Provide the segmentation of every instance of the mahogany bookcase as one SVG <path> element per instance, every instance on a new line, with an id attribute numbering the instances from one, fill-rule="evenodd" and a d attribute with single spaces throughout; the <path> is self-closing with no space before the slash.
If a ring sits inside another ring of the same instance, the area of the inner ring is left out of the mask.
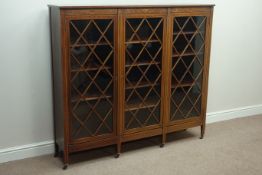
<path id="1" fill-rule="evenodd" d="M 116 144 L 116 158 L 121 154 L 121 143 L 158 135 L 162 136 L 161 147 L 166 143 L 166 134 L 196 126 L 201 126 L 201 139 L 204 135 L 205 128 L 210 48 L 213 5 L 182 5 L 178 6 L 55 6 L 49 6 L 50 16 L 52 55 L 54 111 L 56 156 L 61 151 L 63 154 L 64 168 L 68 166 L 70 153 Z"/>

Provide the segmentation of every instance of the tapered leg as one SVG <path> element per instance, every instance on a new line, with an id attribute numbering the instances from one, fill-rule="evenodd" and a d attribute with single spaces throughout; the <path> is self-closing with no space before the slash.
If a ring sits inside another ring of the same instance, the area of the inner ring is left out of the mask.
<path id="1" fill-rule="evenodd" d="M 118 144 L 117 142 L 117 152 L 115 156 L 113 157 L 118 158 L 119 158 L 121 152 L 121 148 L 122 146 L 120 141 Z"/>
<path id="2" fill-rule="evenodd" d="M 57 143 L 55 143 L 55 150 L 54 157 L 58 157 L 59 155 L 59 147 Z"/>
<path id="3" fill-rule="evenodd" d="M 162 134 L 162 143 L 160 144 L 160 148 L 163 148 L 166 142 L 166 134 Z"/>
<path id="4" fill-rule="evenodd" d="M 64 160 L 63 170 L 66 170 L 68 168 L 69 162 L 69 153 L 65 151 L 63 153 L 63 162 Z"/>
<path id="5" fill-rule="evenodd" d="M 205 130 L 205 124 L 201 125 L 201 134 L 200 139 L 203 139 L 204 138 Z"/>

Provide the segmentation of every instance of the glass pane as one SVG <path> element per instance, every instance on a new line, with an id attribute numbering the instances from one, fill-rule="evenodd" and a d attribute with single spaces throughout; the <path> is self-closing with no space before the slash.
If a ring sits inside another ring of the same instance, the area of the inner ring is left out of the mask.
<path id="1" fill-rule="evenodd" d="M 203 73 L 204 56 L 205 38 L 205 33 L 206 17 L 200 16 L 187 16 L 185 17 L 175 17 L 173 20 L 173 27 L 172 68 L 171 77 L 172 75 L 171 84 L 171 108 L 170 119 L 171 121 L 200 116 L 201 112 L 201 96 Z"/>
<path id="2" fill-rule="evenodd" d="M 71 99 L 70 97 L 71 105 L 71 114 L 72 124 L 71 122 L 72 131 L 71 135 L 73 139 L 77 139 L 85 137 L 90 137 L 105 134 L 113 133 L 113 113 L 112 109 L 113 105 L 113 62 L 114 56 L 113 23 L 113 19 L 96 19 L 94 20 L 72 20 L 70 23 L 70 55 L 71 77 Z"/>
<path id="3" fill-rule="evenodd" d="M 160 123 L 160 112 L 161 84 L 161 71 L 162 49 L 163 20 L 162 18 L 161 18 L 132 18 L 126 20 L 125 25 L 126 34 L 125 39 L 126 39 L 125 46 L 125 56 L 126 60 L 125 71 L 126 76 L 125 81 L 125 128 L 126 130 L 135 128 L 139 128 Z"/>

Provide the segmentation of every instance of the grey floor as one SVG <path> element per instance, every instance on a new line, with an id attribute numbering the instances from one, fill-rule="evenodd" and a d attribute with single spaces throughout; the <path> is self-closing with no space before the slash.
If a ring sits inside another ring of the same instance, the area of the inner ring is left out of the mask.
<path id="1" fill-rule="evenodd" d="M 89 151 L 79 154 L 73 155 L 73 162 L 66 171 L 61 170 L 62 165 L 60 160 L 49 155 L 21 160 L 0 164 L 0 175 L 63 175 L 141 175 L 196 175 L 262 175 L 262 116 L 248 117 L 210 124 L 207 127 L 205 138 L 202 140 L 199 139 L 200 128 L 187 129 L 189 130 L 177 133 L 169 136 L 169 141 L 164 148 L 159 148 L 160 138 L 157 137 L 137 142 L 128 143 L 124 145 L 124 153 L 117 159 L 113 158 L 114 148 L 110 147 L 102 149 Z"/>

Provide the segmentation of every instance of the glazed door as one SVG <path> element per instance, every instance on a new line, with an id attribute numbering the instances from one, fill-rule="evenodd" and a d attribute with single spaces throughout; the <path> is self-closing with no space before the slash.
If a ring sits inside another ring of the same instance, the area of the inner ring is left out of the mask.
<path id="1" fill-rule="evenodd" d="M 204 116 L 205 110 L 201 107 L 206 105 L 207 73 L 207 69 L 204 68 L 209 64 L 207 48 L 208 33 L 209 13 L 193 12 L 183 12 L 179 13 L 179 9 L 178 12 L 171 15 L 169 19 L 172 25 L 170 33 L 172 34 L 171 49 L 172 51 L 169 64 L 171 68 L 170 75 L 170 79 L 171 83 L 169 87 L 170 97 L 170 108 L 169 123 L 175 123 L 181 121 L 199 119 Z"/>
<path id="2" fill-rule="evenodd" d="M 137 9 L 135 14 L 125 14 L 121 21 L 123 29 L 121 47 L 122 45 L 122 51 L 121 55 L 123 59 L 123 72 L 124 76 L 123 80 L 124 86 L 124 95 L 123 128 L 124 133 L 136 132 L 161 127 L 162 119 L 162 97 L 163 93 L 161 85 L 162 79 L 162 69 L 163 51 L 164 43 L 163 39 L 164 32 L 165 18 L 163 15 L 149 14 L 143 14 Z"/>
<path id="3" fill-rule="evenodd" d="M 69 81 L 69 89 L 70 122 L 70 138 L 71 142 L 91 141 L 92 139 L 105 138 L 116 136 L 116 121 L 115 114 L 113 107 L 115 104 L 114 96 L 115 78 L 116 42 L 115 38 L 116 22 L 116 17 L 108 15 L 106 16 L 89 16 L 81 15 L 81 17 L 72 17 L 68 20 L 69 34 L 69 66 L 69 72 L 70 76 Z"/>

